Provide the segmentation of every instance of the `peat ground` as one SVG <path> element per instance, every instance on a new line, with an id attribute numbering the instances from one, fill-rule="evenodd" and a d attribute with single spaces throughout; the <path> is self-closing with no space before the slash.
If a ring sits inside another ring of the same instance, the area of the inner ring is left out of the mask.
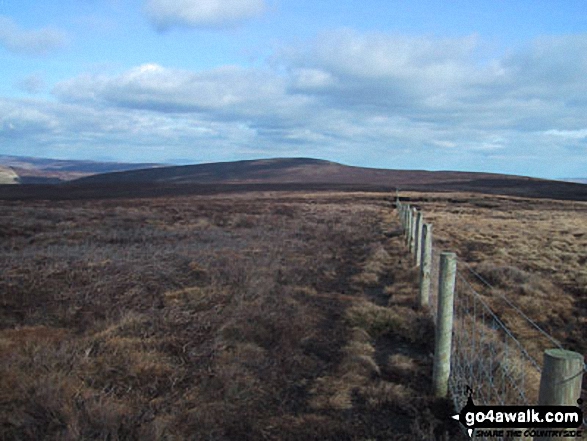
<path id="1" fill-rule="evenodd" d="M 459 426 L 448 418 L 450 405 L 429 395 L 433 333 L 429 315 L 414 308 L 416 277 L 400 237 L 392 234 L 398 227 L 389 195 L 361 193 L 262 193 L 111 200 L 2 201 L 0 215 L 0 403 L 0 438 L 8 440 L 39 439 L 77 439 L 312 440 L 459 439 Z"/>

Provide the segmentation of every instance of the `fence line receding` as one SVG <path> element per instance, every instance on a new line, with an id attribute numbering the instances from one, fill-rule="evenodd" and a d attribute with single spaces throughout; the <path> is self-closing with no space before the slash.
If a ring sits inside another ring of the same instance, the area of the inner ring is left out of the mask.
<path id="1" fill-rule="evenodd" d="M 467 263 L 457 257 L 454 286 L 454 292 L 450 294 L 450 303 L 454 310 L 451 315 L 452 331 L 452 341 L 448 345 L 450 351 L 447 376 L 444 365 L 436 365 L 444 362 L 445 354 L 435 353 L 433 389 L 437 395 L 450 396 L 457 412 L 464 407 L 471 387 L 474 401 L 479 405 L 531 405 L 542 404 L 577 405 L 569 398 L 580 393 L 584 366 L 582 355 L 575 352 L 565 351 L 558 341 L 549 334 L 503 294 L 499 292 Z M 432 225 L 425 222 L 423 214 L 413 206 L 400 202 L 399 193 L 396 197 L 396 206 L 399 218 L 406 235 L 406 244 L 410 252 L 420 254 L 413 260 L 420 268 L 420 287 L 418 298 L 418 307 L 428 307 L 434 321 L 437 339 L 447 332 L 442 330 L 446 323 L 446 299 L 439 299 L 445 290 L 443 279 L 446 275 L 441 268 L 442 253 L 434 244 L 432 237 Z M 538 336 L 531 340 L 543 342 L 542 348 L 528 348 L 521 339 L 494 310 L 489 299 L 494 295 L 504 302 L 509 311 Z M 576 361 L 572 368 L 578 372 L 570 376 L 567 371 L 563 383 L 556 376 L 557 368 L 542 368 L 541 355 L 546 366 L 558 357 L 567 357 Z M 447 341 L 436 343 L 435 352 L 446 350 Z M 490 290 L 491 297 L 484 295 L 484 291 Z M 562 383 L 567 390 L 561 391 Z M 446 380 L 446 385 L 437 384 Z"/>

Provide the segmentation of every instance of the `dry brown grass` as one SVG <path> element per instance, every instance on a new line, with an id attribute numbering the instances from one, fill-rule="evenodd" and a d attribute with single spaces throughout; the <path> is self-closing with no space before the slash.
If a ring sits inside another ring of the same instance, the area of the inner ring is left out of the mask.
<path id="1" fill-rule="evenodd" d="M 504 300 L 503 295 L 568 349 L 587 354 L 587 236 L 587 203 L 549 200 L 539 200 L 499 196 L 489 196 L 466 194 L 423 194 L 411 193 L 411 202 L 423 210 L 426 221 L 434 224 L 435 245 L 437 249 L 453 251 L 494 288 L 490 289 L 478 280 L 461 264 L 460 269 L 486 301 L 535 359 L 541 364 L 543 350 L 554 345 L 534 328 Z M 538 389 L 536 383 L 529 388 Z M 533 369 L 525 369 L 529 374 Z"/>
<path id="2" fill-rule="evenodd" d="M 365 194 L 258 194 L 250 194 L 84 202 L 2 202 L 0 221 L 0 265 L 4 269 L 0 283 L 0 438 L 8 440 L 47 439 L 173 440 L 182 439 L 233 440 L 422 439 L 423 433 L 441 436 L 450 421 L 439 414 L 424 385 L 430 369 L 421 318 L 406 300 L 416 287 L 399 242 L 388 241 L 383 234 L 390 225 L 390 201 L 386 196 Z M 405 359 L 394 372 L 395 350 L 413 347 L 411 371 Z"/>

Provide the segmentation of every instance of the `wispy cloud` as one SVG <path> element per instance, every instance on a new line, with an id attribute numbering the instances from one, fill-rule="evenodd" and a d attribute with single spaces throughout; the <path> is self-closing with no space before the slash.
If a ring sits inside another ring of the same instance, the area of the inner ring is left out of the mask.
<path id="1" fill-rule="evenodd" d="M 187 27 L 221 28 L 235 25 L 261 14 L 265 8 L 264 0 L 147 0 L 145 7 L 147 15 L 158 30 L 166 30 L 176 26 Z"/>
<path id="2" fill-rule="evenodd" d="M 55 28 L 48 27 L 36 30 L 25 30 L 19 27 L 11 18 L 4 16 L 0 16 L 0 46 L 2 46 L 7 50 L 14 53 L 29 55 L 45 55 L 64 46 L 67 40 L 65 32 Z"/>
<path id="3" fill-rule="evenodd" d="M 45 87 L 45 82 L 43 78 L 40 74 L 31 74 L 19 80 L 15 85 L 15 87 L 28 93 L 33 94 L 40 93 Z"/>
<path id="4" fill-rule="evenodd" d="M 548 130 L 544 132 L 547 135 L 551 135 L 564 138 L 572 139 L 576 140 L 587 139 L 587 129 L 569 130 L 558 130 L 554 129 L 552 130 Z"/>

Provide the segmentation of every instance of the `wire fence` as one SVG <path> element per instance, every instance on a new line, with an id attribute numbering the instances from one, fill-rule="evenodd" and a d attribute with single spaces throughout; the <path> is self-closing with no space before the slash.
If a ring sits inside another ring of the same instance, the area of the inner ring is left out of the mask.
<path id="1" fill-rule="evenodd" d="M 488 405 L 527 405 L 537 403 L 541 369 L 537 360 L 529 354 L 522 343 L 495 313 L 462 272 L 457 270 L 455 297 L 455 316 L 453 332 L 454 343 L 451 360 L 452 373 L 449 384 L 456 408 L 464 407 L 467 385 L 473 390 L 473 396 L 477 403 Z"/>
<path id="2" fill-rule="evenodd" d="M 473 398 L 476 403 L 486 405 L 525 405 L 537 402 L 541 368 L 537 360 L 531 356 L 514 334 L 493 311 L 481 294 L 475 289 L 466 272 L 457 270 L 454 304 L 453 337 L 451 360 L 451 375 L 449 379 L 450 392 L 456 409 L 464 408 L 469 390 L 473 390 Z M 430 302 L 433 319 L 436 323 L 440 251 L 433 249 L 431 272 L 431 282 Z"/>
<path id="3" fill-rule="evenodd" d="M 538 404 L 541 373 L 541 357 L 545 349 L 555 347 L 563 350 L 561 344 L 526 314 L 502 292 L 497 289 L 465 261 L 457 258 L 457 270 L 455 283 L 450 377 L 448 387 L 455 409 L 460 410 L 465 406 L 470 391 L 476 405 L 534 405 Z M 436 326 L 438 321 L 438 303 L 440 258 L 441 250 L 433 241 L 430 272 L 430 311 Z M 406 229 L 416 231 L 409 216 L 401 220 Z M 507 311 L 507 318 L 496 313 L 496 304 L 500 311 Z"/>

